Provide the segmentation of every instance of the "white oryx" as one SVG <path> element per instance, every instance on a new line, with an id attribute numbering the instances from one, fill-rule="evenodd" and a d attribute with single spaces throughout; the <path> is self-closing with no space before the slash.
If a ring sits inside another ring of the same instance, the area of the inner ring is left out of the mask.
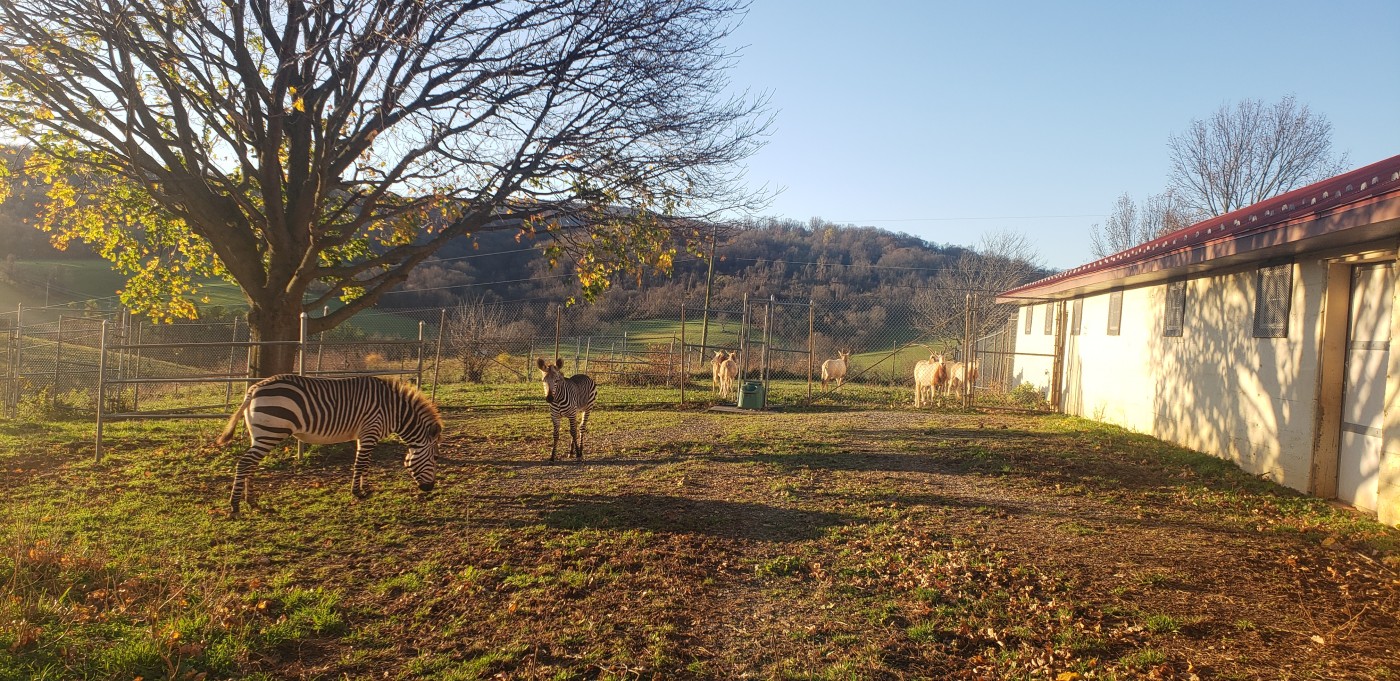
<path id="1" fill-rule="evenodd" d="M 947 383 L 949 375 L 948 364 L 941 355 L 931 354 L 927 360 L 922 360 L 916 363 L 914 370 L 915 392 L 915 406 L 920 407 L 931 403 L 939 387 Z"/>
<path id="2" fill-rule="evenodd" d="M 737 380 L 739 373 L 739 368 L 735 352 L 727 352 L 723 361 L 718 364 L 719 390 L 720 395 L 726 398 L 732 394 L 737 398 Z"/>
<path id="3" fill-rule="evenodd" d="M 974 384 L 979 374 L 980 359 L 974 358 L 970 363 L 958 362 L 952 362 L 949 366 L 949 374 L 946 395 L 959 394 L 964 390 L 964 386 Z"/>
<path id="4" fill-rule="evenodd" d="M 843 383 L 849 367 L 849 361 L 850 351 L 838 351 L 838 358 L 825 360 L 821 366 L 821 373 L 822 389 L 826 390 L 828 381 L 834 381 L 839 388 Z"/>

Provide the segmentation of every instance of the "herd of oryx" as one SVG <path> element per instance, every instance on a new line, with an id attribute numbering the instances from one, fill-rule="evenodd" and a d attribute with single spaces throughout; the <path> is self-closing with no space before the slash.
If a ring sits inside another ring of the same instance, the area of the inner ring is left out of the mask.
<path id="1" fill-rule="evenodd" d="M 914 400 L 916 408 L 931 404 L 936 394 L 955 395 L 977 379 L 979 370 L 979 360 L 974 358 L 971 362 L 948 360 L 941 354 L 933 353 L 928 359 L 917 362 L 913 371 L 915 389 Z M 712 388 L 720 394 L 727 396 L 735 391 L 739 368 L 734 351 L 716 351 L 712 361 Z M 822 389 L 826 390 L 831 382 L 838 387 L 842 385 L 850 368 L 850 351 L 842 350 L 837 353 L 837 357 L 823 361 L 820 368 Z"/>
<path id="2" fill-rule="evenodd" d="M 915 399 L 915 407 L 921 407 L 932 402 L 934 396 L 941 388 L 945 395 L 954 395 L 960 393 L 965 386 L 975 382 L 979 369 L 979 360 L 975 359 L 968 363 L 946 360 L 942 354 L 931 354 L 928 359 L 919 361 L 914 367 Z"/>

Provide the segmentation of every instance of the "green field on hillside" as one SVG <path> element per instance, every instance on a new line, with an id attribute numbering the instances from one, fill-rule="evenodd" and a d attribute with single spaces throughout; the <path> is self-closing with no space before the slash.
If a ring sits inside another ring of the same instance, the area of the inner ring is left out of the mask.
<path id="1" fill-rule="evenodd" d="M 0 282 L 0 314 L 14 311 L 20 303 L 25 307 L 25 323 L 51 322 L 61 315 L 75 315 L 89 308 L 108 310 L 118 307 L 117 291 L 125 285 L 125 278 L 113 270 L 106 260 L 35 260 L 15 262 L 15 277 L 27 283 L 23 287 L 7 282 Z M 358 314 L 349 324 L 367 335 L 400 338 L 416 338 L 418 331 L 418 320 L 374 309 Z M 235 285 L 219 279 L 202 278 L 201 297 L 208 300 L 199 302 L 200 309 L 218 308 L 238 312 L 248 309 L 245 298 Z M 427 314 L 424 320 L 435 326 L 437 315 Z"/>

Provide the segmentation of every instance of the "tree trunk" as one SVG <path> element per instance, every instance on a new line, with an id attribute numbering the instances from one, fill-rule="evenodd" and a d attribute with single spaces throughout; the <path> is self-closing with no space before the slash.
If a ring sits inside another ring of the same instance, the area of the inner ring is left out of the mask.
<path id="1" fill-rule="evenodd" d="M 275 345 L 254 346 L 251 356 L 251 370 L 253 377 L 262 378 L 281 373 L 295 372 L 297 368 L 298 346 L 294 343 L 300 339 L 300 306 L 283 303 L 266 306 L 252 305 L 248 317 L 252 342 L 280 342 Z"/>

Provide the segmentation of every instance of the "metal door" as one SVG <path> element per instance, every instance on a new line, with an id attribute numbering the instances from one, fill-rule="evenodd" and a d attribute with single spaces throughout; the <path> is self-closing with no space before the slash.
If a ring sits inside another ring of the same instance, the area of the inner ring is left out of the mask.
<path id="1" fill-rule="evenodd" d="M 1375 510 L 1377 505 L 1378 477 L 1382 444 L 1381 434 L 1389 355 L 1393 283 L 1393 269 L 1388 263 L 1353 267 L 1340 443 L 1338 455 L 1337 498 L 1361 509 Z"/>

